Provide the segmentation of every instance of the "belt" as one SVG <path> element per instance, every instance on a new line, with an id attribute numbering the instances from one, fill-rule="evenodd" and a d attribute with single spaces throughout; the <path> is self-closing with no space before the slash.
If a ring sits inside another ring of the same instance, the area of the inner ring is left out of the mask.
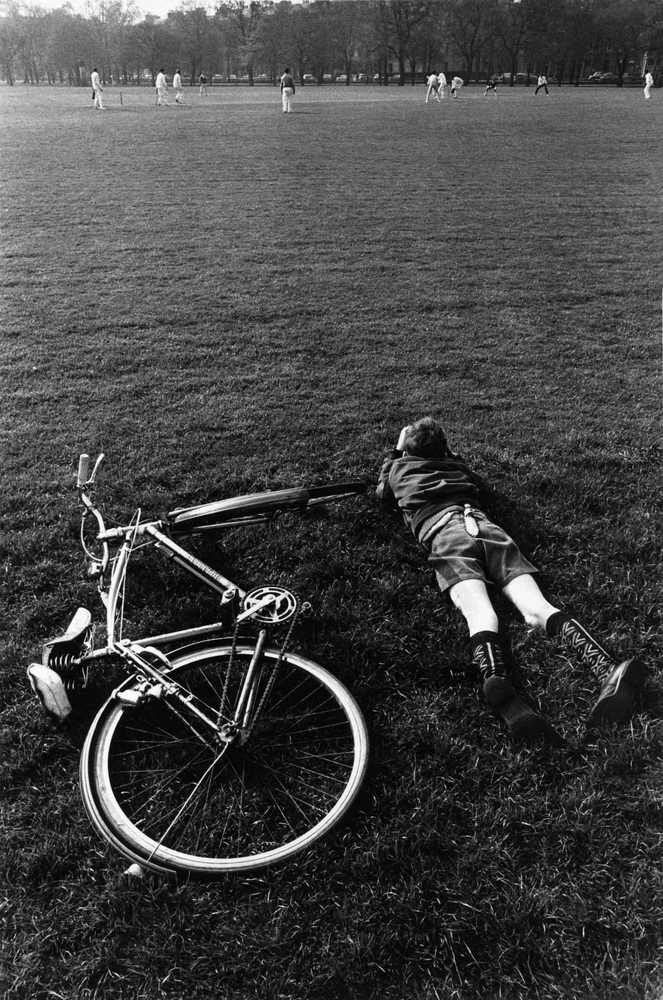
<path id="1" fill-rule="evenodd" d="M 475 516 L 485 518 L 483 512 L 474 508 L 469 504 L 465 504 L 464 507 L 456 506 L 445 509 L 438 517 L 433 516 L 426 525 L 419 539 L 420 543 L 424 544 L 430 541 L 436 533 L 444 527 L 455 517 L 463 517 L 465 530 L 473 537 L 479 536 L 479 528 Z"/>

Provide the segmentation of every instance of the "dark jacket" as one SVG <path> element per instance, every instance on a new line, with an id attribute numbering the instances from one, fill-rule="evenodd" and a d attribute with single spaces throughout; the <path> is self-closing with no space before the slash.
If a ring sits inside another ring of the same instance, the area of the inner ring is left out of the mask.
<path id="1" fill-rule="evenodd" d="M 394 449 L 384 460 L 380 474 L 377 489 L 378 498 L 385 504 L 396 507 L 415 536 L 419 539 L 421 527 L 432 517 L 440 513 L 447 507 L 468 504 L 475 505 L 481 503 L 487 488 L 482 479 L 474 473 L 460 456 L 450 454 L 437 458 L 424 458 L 402 453 Z"/>

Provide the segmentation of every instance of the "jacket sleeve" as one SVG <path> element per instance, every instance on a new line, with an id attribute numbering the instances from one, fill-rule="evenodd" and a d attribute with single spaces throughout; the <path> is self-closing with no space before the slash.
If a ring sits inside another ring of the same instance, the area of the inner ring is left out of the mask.
<path id="1" fill-rule="evenodd" d="M 397 449 L 393 449 L 384 459 L 379 475 L 376 490 L 376 495 L 379 501 L 386 506 L 396 506 L 396 501 L 393 492 L 389 484 L 389 476 L 393 462 L 402 455 Z"/>

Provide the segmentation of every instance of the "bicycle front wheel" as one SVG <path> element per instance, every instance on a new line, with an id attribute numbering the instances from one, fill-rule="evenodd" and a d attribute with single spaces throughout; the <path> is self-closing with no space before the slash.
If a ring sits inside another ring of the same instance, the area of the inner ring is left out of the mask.
<path id="1" fill-rule="evenodd" d="M 152 698 L 132 708 L 113 698 L 103 706 L 90 728 L 81 757 L 81 783 L 84 803 L 96 830 L 127 858 L 153 870 L 194 873 L 210 878 L 227 872 L 253 869 L 286 859 L 321 838 L 343 816 L 357 794 L 366 769 L 368 750 L 366 727 L 354 698 L 338 679 L 313 661 L 289 652 L 279 661 L 278 650 L 264 649 L 253 709 L 258 709 L 244 739 L 221 745 L 199 739 L 180 706 L 176 715 L 166 703 Z M 214 718 L 218 712 L 228 716 L 237 701 L 255 645 L 240 641 L 233 652 L 230 639 L 203 646 L 189 647 L 172 656 L 172 676 Z"/>

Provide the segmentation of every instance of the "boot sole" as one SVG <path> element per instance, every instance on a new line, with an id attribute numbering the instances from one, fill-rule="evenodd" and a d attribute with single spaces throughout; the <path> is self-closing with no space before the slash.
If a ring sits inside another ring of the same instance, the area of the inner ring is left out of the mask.
<path id="1" fill-rule="evenodd" d="M 515 740 L 534 743 L 544 743 L 549 745 L 560 746 L 564 744 L 564 740 L 545 717 L 536 712 L 521 699 L 516 696 L 507 700 L 499 706 L 499 714 L 506 724 L 510 734 Z"/>
<path id="2" fill-rule="evenodd" d="M 594 723 L 609 722 L 613 723 L 625 721 L 631 717 L 635 708 L 638 691 L 642 688 L 648 673 L 643 662 L 637 658 L 633 658 L 624 662 L 614 669 L 604 686 L 604 691 L 595 704 L 589 716 L 590 724 Z"/>

